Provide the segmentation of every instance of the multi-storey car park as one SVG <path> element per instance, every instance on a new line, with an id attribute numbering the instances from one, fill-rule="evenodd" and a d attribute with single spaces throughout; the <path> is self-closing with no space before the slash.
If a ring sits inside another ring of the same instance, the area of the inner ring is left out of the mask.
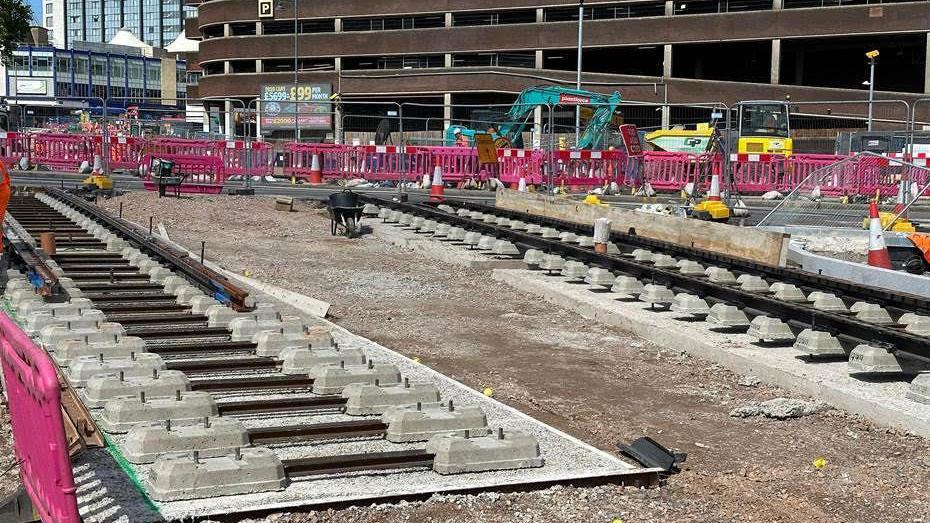
<path id="1" fill-rule="evenodd" d="M 555 80 L 575 84 L 579 2 L 563 0 L 448 0 L 436 2 L 351 0 L 337 3 L 275 0 L 263 18 L 256 2 L 249 0 L 188 0 L 188 6 L 197 5 L 197 16 L 186 19 L 186 36 L 202 40 L 197 58 L 205 74 L 194 94 L 207 98 L 235 98 L 249 104 L 267 84 L 293 84 L 297 65 L 299 83 L 326 83 L 345 100 L 405 100 L 438 106 L 417 111 L 416 117 L 435 118 L 437 127 L 453 119 L 470 117 L 449 106 L 507 104 L 525 87 Z M 864 103 L 845 108 L 845 115 L 865 116 L 870 66 L 864 52 L 877 48 L 882 52 L 875 79 L 875 99 L 897 99 L 912 102 L 930 90 L 927 56 L 930 7 L 926 2 L 877 2 L 830 0 L 652 0 L 585 3 L 582 63 L 586 88 L 599 91 L 621 90 L 625 100 L 679 103 L 737 102 L 743 100 L 860 100 Z M 639 116 L 641 125 L 660 123 L 654 109 Z M 375 111 L 372 106 L 354 111 Z"/>

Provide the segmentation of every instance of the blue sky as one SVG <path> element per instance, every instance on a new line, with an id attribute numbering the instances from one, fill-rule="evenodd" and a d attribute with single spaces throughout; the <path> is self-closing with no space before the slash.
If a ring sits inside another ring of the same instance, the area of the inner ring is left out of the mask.
<path id="1" fill-rule="evenodd" d="M 41 18 L 42 14 L 42 9 L 41 0 L 28 0 L 29 5 L 32 7 L 34 15 L 34 21 L 38 23 Z"/>

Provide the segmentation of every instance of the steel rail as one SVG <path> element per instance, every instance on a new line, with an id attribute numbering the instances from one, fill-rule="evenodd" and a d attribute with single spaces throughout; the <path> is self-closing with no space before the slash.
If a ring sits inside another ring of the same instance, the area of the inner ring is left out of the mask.
<path id="1" fill-rule="evenodd" d="M 285 442 L 289 443 L 293 442 L 370 437 L 385 437 L 388 426 L 379 420 L 351 420 L 353 421 L 322 423 L 276 427 L 253 428 L 248 430 L 251 444 L 258 446 Z"/>
<path id="2" fill-rule="evenodd" d="M 248 400 L 218 403 L 217 408 L 221 416 L 234 415 L 275 414 L 304 411 L 340 409 L 344 408 L 346 404 L 346 399 L 339 396 L 316 396 L 314 397 L 282 398 L 263 400 Z"/>
<path id="3" fill-rule="evenodd" d="M 854 283 L 839 279 L 810 273 L 790 268 L 773 266 L 741 258 L 637 235 L 634 230 L 632 234 L 615 231 L 611 233 L 611 240 L 634 248 L 642 248 L 718 266 L 722 266 L 735 271 L 763 276 L 772 279 L 818 290 L 832 292 L 859 301 L 866 301 L 911 312 L 930 314 L 930 299 L 918 295 L 910 294 Z M 587 235 L 593 235 L 593 225 L 581 224 L 569 221 L 499 208 L 489 205 L 455 201 L 453 205 L 467 209 L 494 214 L 511 219 L 525 221 Z"/>
<path id="4" fill-rule="evenodd" d="M 285 472 L 290 477 L 294 477 L 337 474 L 360 471 L 397 469 L 428 468 L 432 467 L 435 456 L 423 450 L 406 450 L 404 451 L 317 457 L 282 460 Z"/>
<path id="5" fill-rule="evenodd" d="M 48 188 L 47 195 L 72 206 L 101 224 L 112 230 L 141 250 L 163 261 L 188 278 L 194 283 L 222 303 L 227 303 L 237 311 L 252 310 L 246 303 L 248 292 L 238 286 L 224 276 L 206 267 L 190 257 L 164 245 L 153 237 L 144 235 L 126 222 L 113 216 L 91 203 L 55 188 Z"/>
<path id="6" fill-rule="evenodd" d="M 458 225 L 468 229 L 506 239 L 547 252 L 554 253 L 613 271 L 628 274 L 639 279 L 667 286 L 740 307 L 749 315 L 764 315 L 783 319 L 796 328 L 800 326 L 842 334 L 846 340 L 883 348 L 896 355 L 922 361 L 930 361 L 930 339 L 900 330 L 862 321 L 852 317 L 816 309 L 807 304 L 784 302 L 771 297 L 742 290 L 735 287 L 713 283 L 706 279 L 691 276 L 641 263 L 616 255 L 603 254 L 555 239 L 545 239 L 539 236 L 441 211 L 432 206 L 420 205 L 361 196 L 364 201 Z M 535 216 L 519 214 L 517 218 L 534 221 Z M 544 220 L 538 223 L 557 223 Z M 482 207 L 489 211 L 494 208 Z"/>

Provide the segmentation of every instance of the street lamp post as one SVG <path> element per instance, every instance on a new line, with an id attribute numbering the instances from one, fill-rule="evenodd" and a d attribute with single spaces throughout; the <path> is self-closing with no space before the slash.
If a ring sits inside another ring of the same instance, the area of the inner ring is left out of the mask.
<path id="1" fill-rule="evenodd" d="M 581 90 L 582 77 L 583 43 L 583 30 L 584 8 L 584 0 L 579 0 L 578 25 L 577 61 L 576 76 L 576 90 Z M 575 127 L 575 144 L 577 149 L 580 138 L 580 126 L 581 106 L 576 104 Z"/>
<path id="2" fill-rule="evenodd" d="M 295 140 L 300 143 L 299 114 L 299 105 L 297 104 L 299 81 L 299 36 L 298 13 L 298 0 L 293 0 L 294 14 L 294 80 L 294 98 L 295 102 L 294 111 L 294 120 Z"/>
<path id="3" fill-rule="evenodd" d="M 869 89 L 868 106 L 867 129 L 870 133 L 873 129 L 873 108 L 875 84 L 875 75 L 876 59 L 879 55 L 879 50 L 873 50 L 866 53 L 866 57 L 869 59 L 870 67 L 870 75 L 868 83 Z"/>

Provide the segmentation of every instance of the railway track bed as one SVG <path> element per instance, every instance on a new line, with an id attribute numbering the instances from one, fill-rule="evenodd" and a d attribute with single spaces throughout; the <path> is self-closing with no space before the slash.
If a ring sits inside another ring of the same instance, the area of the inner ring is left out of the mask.
<path id="1" fill-rule="evenodd" d="M 63 239 L 57 253 L 38 262 L 57 276 L 65 299 L 54 306 L 22 291 L 26 279 L 14 270 L 5 296 L 33 336 L 50 351 L 90 408 L 92 418 L 107 435 L 110 453 L 94 448 L 75 457 L 78 498 L 85 521 L 109 521 L 126 514 L 134 522 L 209 516 L 237 518 L 281 510 L 426 497 L 437 492 L 471 492 L 490 489 L 532 489 L 560 483 L 654 484 L 658 470 L 638 468 L 554 429 L 395 352 L 319 318 L 295 314 L 294 309 L 250 289 L 247 301 L 243 290 L 227 284 L 217 291 L 218 275 L 206 275 L 188 259 L 176 261 L 163 246 L 151 248 L 138 230 L 122 231 L 112 224 L 83 218 L 91 208 L 54 190 L 37 201 L 20 199 L 11 204 L 12 221 L 39 212 L 43 222 L 53 214 L 51 205 L 87 228 L 99 241 L 76 243 Z M 487 419 L 462 437 L 466 445 L 497 441 L 536 442 L 538 455 L 517 468 L 491 465 L 485 470 L 447 470 L 464 474 L 441 474 L 443 454 L 419 437 L 395 436 L 374 412 L 355 413 L 340 403 L 339 393 L 347 386 L 326 380 L 343 372 L 375 372 L 385 366 L 399 377 L 383 383 L 360 380 L 374 387 L 434 386 L 442 405 L 409 405 L 409 409 L 463 413 L 478 411 Z M 260 351 L 272 346 L 255 338 L 258 332 L 281 333 L 299 323 L 307 346 L 315 348 L 323 331 L 329 340 L 316 354 L 329 350 L 363 355 L 362 365 L 330 367 L 308 379 L 293 380 L 282 373 L 288 361 Z M 171 433 L 169 442 L 203 429 L 214 439 L 226 425 L 243 430 L 252 443 L 172 449 L 151 457 L 139 452 L 139 434 Z M 75 253 L 95 252 L 97 265 L 106 263 L 99 255 L 105 248 L 132 259 L 133 270 L 103 271 L 94 278 L 71 279 Z M 129 318 L 148 309 L 125 311 L 141 297 L 161 300 L 152 313 L 125 326 L 107 320 Z M 103 287 L 134 286 L 125 300 L 107 297 L 103 312 L 92 309 Z M 25 219 L 19 233 L 37 238 L 41 228 L 58 226 Z M 241 470 L 253 470 L 249 486 L 242 488 Z M 187 385 L 170 385 L 164 386 L 167 379 L 188 379 Z M 184 307 L 162 305 L 165 295 Z M 138 284 L 149 280 L 164 286 L 160 289 Z M 111 389 L 132 391 L 131 395 L 104 393 Z M 214 297 L 223 299 L 231 306 L 210 302 Z M 183 343 L 181 353 L 165 349 Z"/>
<path id="2" fill-rule="evenodd" d="M 909 326 L 909 316 L 923 322 L 928 312 L 926 298 L 902 295 L 785 269 L 769 268 L 712 254 L 614 234 L 612 252 L 603 257 L 594 253 L 592 247 L 559 237 L 564 234 L 590 237 L 590 228 L 476 204 L 451 201 L 440 208 L 372 199 L 368 202 L 381 207 L 372 231 L 387 241 L 444 262 L 456 259 L 455 252 L 468 253 L 458 264 L 472 266 L 525 259 L 528 250 L 535 250 L 537 258 L 522 269 L 494 269 L 491 278 L 599 322 L 621 328 L 671 350 L 681 350 L 722 365 L 741 374 L 757 376 L 771 384 L 793 389 L 884 425 L 930 437 L 930 400 L 927 396 L 929 333 L 917 325 Z M 775 282 L 788 282 L 804 298 L 793 302 L 768 289 Z M 477 244 L 503 242 L 518 251 L 509 255 L 498 254 Z M 719 285 L 705 270 L 713 264 L 724 270 L 723 278 L 733 280 Z M 676 264 L 685 259 L 701 269 L 686 275 Z M 829 296 L 817 303 L 805 299 L 818 291 Z M 868 303 L 881 317 L 861 312 L 862 303 Z M 565 264 L 575 263 L 578 273 L 566 277 Z M 805 331 L 819 331 L 824 335 L 803 345 L 812 333 Z M 724 314 L 710 313 L 713 306 L 728 306 Z M 556 258 L 553 268 L 540 261 L 548 256 Z M 439 235 L 428 232 L 438 224 L 445 224 Z M 761 281 L 765 291 L 748 290 Z M 525 222 L 516 228 L 509 226 L 514 219 Z M 461 228 L 452 240 L 449 229 Z M 650 285 L 654 286 L 651 296 L 643 295 Z M 618 277 L 626 287 L 617 289 Z"/>

